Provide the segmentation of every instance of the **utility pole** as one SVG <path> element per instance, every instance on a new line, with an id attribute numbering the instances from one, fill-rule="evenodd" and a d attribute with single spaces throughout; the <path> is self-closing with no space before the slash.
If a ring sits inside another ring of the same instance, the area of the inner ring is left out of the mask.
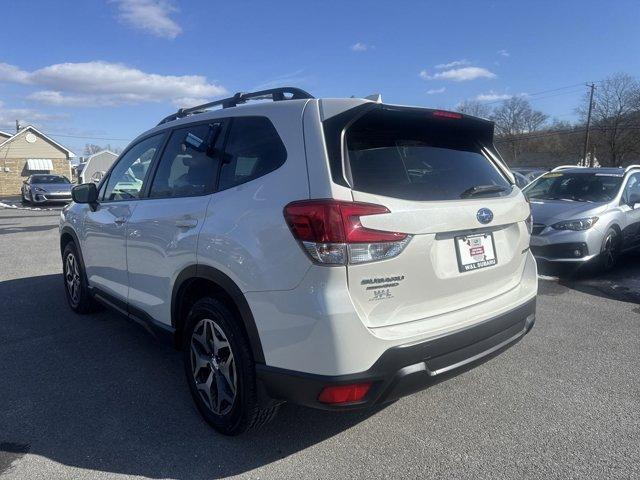
<path id="1" fill-rule="evenodd" d="M 18 121 L 17 118 L 15 122 L 16 128 L 16 133 L 18 133 L 20 129 L 19 119 Z"/>
<path id="2" fill-rule="evenodd" d="M 587 84 L 590 89 L 589 105 L 586 126 L 585 140 L 584 144 L 583 157 L 585 165 L 591 167 L 593 163 L 593 159 L 590 158 L 587 164 L 587 156 L 589 144 L 589 138 L 591 117 L 593 104 L 593 99 L 595 84 Z"/>

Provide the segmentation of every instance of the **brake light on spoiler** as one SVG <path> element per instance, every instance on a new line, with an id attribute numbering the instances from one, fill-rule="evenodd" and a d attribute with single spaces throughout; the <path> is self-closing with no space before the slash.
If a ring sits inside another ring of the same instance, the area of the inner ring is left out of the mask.
<path id="1" fill-rule="evenodd" d="M 447 111 L 446 111 L 437 110 L 432 112 L 433 117 L 438 117 L 456 119 L 462 119 L 463 115 L 459 113 Z"/>
<path id="2" fill-rule="evenodd" d="M 363 216 L 390 213 L 385 206 L 356 202 L 340 201 L 329 199 L 294 201 L 284 208 L 285 219 L 294 237 L 298 240 L 315 263 L 325 265 L 337 265 L 356 264 L 393 258 L 402 252 L 411 239 L 410 234 L 375 230 L 364 227 L 359 220 Z"/>

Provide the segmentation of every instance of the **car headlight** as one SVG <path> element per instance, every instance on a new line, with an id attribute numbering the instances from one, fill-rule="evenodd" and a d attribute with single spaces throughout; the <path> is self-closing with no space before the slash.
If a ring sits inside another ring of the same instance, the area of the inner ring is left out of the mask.
<path id="1" fill-rule="evenodd" d="M 599 217 L 588 217 L 586 218 L 563 221 L 551 225 L 551 227 L 557 230 L 567 230 L 580 231 L 587 230 L 593 226 L 597 221 Z"/>
<path id="2" fill-rule="evenodd" d="M 38 187 L 33 187 L 33 190 L 36 192 L 42 193 L 46 193 L 46 190 L 42 188 Z"/>

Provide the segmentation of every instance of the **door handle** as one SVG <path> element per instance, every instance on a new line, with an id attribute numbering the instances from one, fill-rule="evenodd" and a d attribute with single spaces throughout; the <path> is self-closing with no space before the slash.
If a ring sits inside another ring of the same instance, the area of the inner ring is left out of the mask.
<path id="1" fill-rule="evenodd" d="M 196 227 L 198 223 L 197 219 L 190 218 L 186 218 L 184 219 L 176 220 L 175 225 L 179 228 L 183 228 L 188 229 Z"/>
<path id="2" fill-rule="evenodd" d="M 126 217 L 117 217 L 116 219 L 115 217 L 114 223 L 117 225 L 121 225 L 125 223 L 126 221 Z"/>

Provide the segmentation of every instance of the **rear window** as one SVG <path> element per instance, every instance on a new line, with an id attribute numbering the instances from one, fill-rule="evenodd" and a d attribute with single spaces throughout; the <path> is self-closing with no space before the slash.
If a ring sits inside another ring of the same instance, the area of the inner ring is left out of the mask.
<path id="1" fill-rule="evenodd" d="M 346 144 L 345 173 L 355 190 L 375 194 L 411 200 L 426 201 L 449 200 L 464 198 L 471 192 L 476 196 L 488 197 L 508 195 L 511 190 L 511 184 L 481 151 L 483 147 L 491 148 L 492 127 L 483 122 L 467 119 L 435 118 L 429 110 L 401 111 L 377 109 L 363 115 L 347 128 L 345 135 Z"/>

